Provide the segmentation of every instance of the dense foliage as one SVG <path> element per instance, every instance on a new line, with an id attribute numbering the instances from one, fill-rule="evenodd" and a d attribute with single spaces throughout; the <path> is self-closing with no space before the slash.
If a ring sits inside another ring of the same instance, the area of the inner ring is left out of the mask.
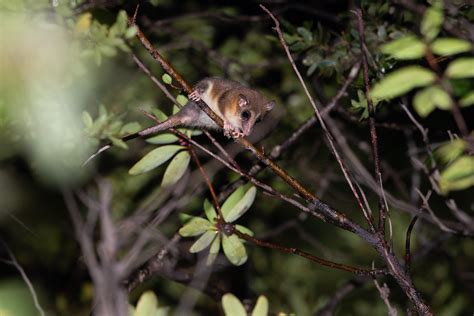
<path id="1" fill-rule="evenodd" d="M 362 1 L 358 4 L 342 1 L 221 1 L 27 0 L 0 0 L 0 261 L 0 315 L 86 315 L 92 312 L 98 315 L 262 315 L 283 313 L 301 315 L 381 315 L 412 314 L 467 315 L 473 313 L 474 203 L 474 7 L 466 1 Z M 176 75 L 166 70 L 142 44 L 147 39 L 184 80 L 191 84 L 206 76 L 228 77 L 256 89 L 278 104 L 248 138 L 255 148 L 224 137 L 222 133 L 183 128 L 129 141 L 123 138 L 166 119 L 187 103 L 187 92 Z M 113 147 L 83 164 L 104 143 Z M 263 152 L 282 168 L 277 170 L 259 155 Z M 292 66 L 293 59 L 307 86 L 307 92 Z M 273 21 L 266 8 L 278 19 Z"/>

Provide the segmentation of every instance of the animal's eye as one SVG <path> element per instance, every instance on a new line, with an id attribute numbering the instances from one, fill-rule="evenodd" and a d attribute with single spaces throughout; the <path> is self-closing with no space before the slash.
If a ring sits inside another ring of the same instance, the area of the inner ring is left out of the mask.
<path id="1" fill-rule="evenodd" d="M 246 121 L 251 117 L 251 113 L 247 110 L 241 112 L 241 116 L 242 120 Z"/>
<path id="2" fill-rule="evenodd" d="M 262 117 L 260 115 L 256 120 L 255 122 L 258 123 L 262 121 Z"/>

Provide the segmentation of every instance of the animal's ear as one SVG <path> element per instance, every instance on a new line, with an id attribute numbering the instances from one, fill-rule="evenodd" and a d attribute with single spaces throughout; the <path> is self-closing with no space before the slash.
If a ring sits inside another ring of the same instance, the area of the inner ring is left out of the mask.
<path id="1" fill-rule="evenodd" d="M 271 100 L 273 101 L 271 101 L 266 104 L 265 105 L 265 109 L 267 112 L 273 109 L 275 105 L 275 101 Z"/>
<path id="2" fill-rule="evenodd" d="M 238 99 L 238 103 L 239 107 L 246 107 L 248 104 L 248 100 L 243 94 L 239 94 Z"/>

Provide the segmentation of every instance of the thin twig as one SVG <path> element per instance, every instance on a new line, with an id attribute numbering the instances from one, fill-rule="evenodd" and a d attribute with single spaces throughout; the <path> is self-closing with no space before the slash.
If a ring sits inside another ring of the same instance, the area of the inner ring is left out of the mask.
<path id="1" fill-rule="evenodd" d="M 260 6 L 272 19 L 275 25 L 273 29 L 277 34 L 280 42 L 295 73 L 297 76 L 300 83 L 304 90 L 306 95 L 312 106 L 316 116 L 325 134 L 333 154 L 338 162 L 346 180 L 358 204 L 362 211 L 371 231 L 375 233 L 375 227 L 373 223 L 373 220 L 370 214 L 363 204 L 360 196 L 349 174 L 349 172 L 336 148 L 333 137 L 329 131 L 316 104 L 315 100 L 311 95 L 296 65 L 284 38 L 283 34 L 280 28 L 280 22 L 265 6 L 261 5 Z"/>
<path id="2" fill-rule="evenodd" d="M 382 194 L 379 195 L 379 225 L 378 229 L 383 237 L 385 234 L 385 222 L 388 210 L 388 205 L 385 197 L 384 192 L 378 147 L 378 137 L 375 125 L 375 111 L 370 94 L 370 88 L 371 90 L 369 79 L 367 55 L 366 56 L 365 50 L 362 49 L 362 59 L 364 83 L 369 115 L 370 139 L 371 139 L 372 151 L 374 163 L 375 175 L 376 180 Z M 361 48 L 365 47 L 365 42 L 364 23 L 361 10 L 358 8 L 353 11 L 357 18 L 360 43 Z"/>
<path id="3" fill-rule="evenodd" d="M 26 284 L 29 290 L 34 302 L 35 307 L 41 316 L 45 316 L 45 313 L 39 302 L 39 300 L 33 285 L 29 278 L 24 270 L 18 262 L 14 254 L 9 247 L 5 241 L 0 236 L 0 242 L 7 253 L 9 257 L 9 260 L 3 259 L 0 258 L 0 262 L 13 266 L 20 274 L 23 280 Z"/>
<path id="4" fill-rule="evenodd" d="M 277 250 L 281 251 L 285 253 L 295 254 L 311 261 L 331 268 L 353 273 L 354 274 L 364 276 L 371 275 L 371 276 L 388 274 L 386 269 L 364 269 L 351 266 L 330 261 L 321 258 L 300 250 L 296 248 L 282 246 L 258 239 L 234 229 L 233 233 L 243 239 L 251 242 L 255 244 L 260 247 L 268 248 Z"/>
<path id="5" fill-rule="evenodd" d="M 409 225 L 406 234 L 405 253 L 405 270 L 407 274 L 410 274 L 411 260 L 411 234 L 414 227 L 418 218 L 418 216 L 414 216 Z"/>

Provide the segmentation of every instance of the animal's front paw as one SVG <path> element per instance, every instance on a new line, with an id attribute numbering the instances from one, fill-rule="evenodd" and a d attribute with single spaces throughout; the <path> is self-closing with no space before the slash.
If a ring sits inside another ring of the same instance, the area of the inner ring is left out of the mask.
<path id="1" fill-rule="evenodd" d="M 195 102 L 199 102 L 201 99 L 200 93 L 196 90 L 193 91 L 193 92 L 188 95 L 188 98 L 193 101 Z"/>
<path id="2" fill-rule="evenodd" d="M 229 122 L 225 121 L 224 120 L 224 125 L 223 127 L 224 131 L 224 135 L 229 138 L 239 138 L 245 136 L 244 133 L 241 132 L 234 128 Z"/>

